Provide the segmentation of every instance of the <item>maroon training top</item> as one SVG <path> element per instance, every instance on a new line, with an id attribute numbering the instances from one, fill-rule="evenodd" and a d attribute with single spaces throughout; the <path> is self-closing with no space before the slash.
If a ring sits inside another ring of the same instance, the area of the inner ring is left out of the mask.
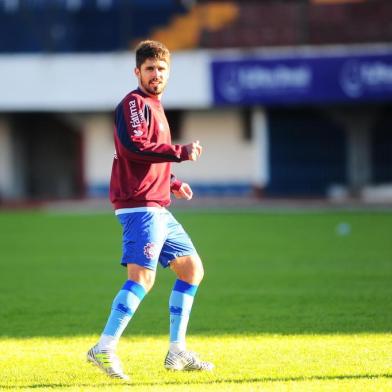
<path id="1" fill-rule="evenodd" d="M 110 185 L 110 199 L 115 209 L 148 206 L 170 206 L 170 191 L 179 189 L 182 183 L 171 174 L 171 162 L 180 162 L 189 159 L 185 146 L 171 144 L 171 138 L 169 126 L 161 103 L 157 98 L 148 96 L 138 89 L 131 92 L 120 102 L 115 111 L 115 123 L 114 136 L 115 150 Z"/>

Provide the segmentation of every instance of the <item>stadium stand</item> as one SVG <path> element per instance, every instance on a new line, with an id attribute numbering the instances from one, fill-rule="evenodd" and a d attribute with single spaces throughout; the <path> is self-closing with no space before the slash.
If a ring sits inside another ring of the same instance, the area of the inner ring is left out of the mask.
<path id="1" fill-rule="evenodd" d="M 232 2 L 225 2 L 221 3 L 215 2 L 211 3 L 196 5 L 186 14 L 174 17 L 168 25 L 155 31 L 152 38 L 166 43 L 173 50 L 197 48 L 200 44 L 203 32 L 209 32 L 213 33 L 231 25 L 237 19 L 239 12 L 239 5 Z"/>
<path id="2" fill-rule="evenodd" d="M 392 2 L 388 0 L 379 0 L 355 2 L 342 2 L 337 3 L 296 1 L 248 1 L 237 2 L 239 13 L 235 21 L 229 26 L 223 27 L 217 31 L 204 31 L 199 46 L 207 48 L 250 47 L 271 46 L 283 46 L 337 44 L 387 42 L 392 41 Z"/>
<path id="3" fill-rule="evenodd" d="M 147 1 L 139 0 L 126 1 L 120 0 L 26 0 L 22 1 L 8 0 L 0 0 L 0 36 L 8 38 L 0 40 L 0 53 L 69 52 L 102 52 L 122 50 L 128 49 L 134 39 L 148 36 L 154 28 L 168 23 L 173 15 L 180 14 L 187 11 L 187 7 L 180 2 L 172 0 L 151 0 Z"/>
<path id="4" fill-rule="evenodd" d="M 149 37 L 163 40 L 171 49 L 216 48 L 340 44 L 387 42 L 392 41 L 392 2 L 388 0 L 364 0 L 360 1 L 338 0 L 274 0 L 210 1 L 164 0 L 51 0 L 0 0 L 0 36 L 6 38 L 0 39 L 0 53 L 59 52 L 104 52 L 130 49 L 138 39 Z"/>

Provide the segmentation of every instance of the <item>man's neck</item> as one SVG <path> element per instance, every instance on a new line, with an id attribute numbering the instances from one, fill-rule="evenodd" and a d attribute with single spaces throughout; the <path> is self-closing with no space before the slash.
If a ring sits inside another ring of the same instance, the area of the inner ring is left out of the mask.
<path id="1" fill-rule="evenodd" d="M 143 87 L 139 85 L 138 87 L 140 91 L 141 91 L 146 95 L 149 97 L 150 97 L 159 101 L 161 100 L 162 94 L 162 93 L 158 95 L 152 94 L 146 91 Z"/>

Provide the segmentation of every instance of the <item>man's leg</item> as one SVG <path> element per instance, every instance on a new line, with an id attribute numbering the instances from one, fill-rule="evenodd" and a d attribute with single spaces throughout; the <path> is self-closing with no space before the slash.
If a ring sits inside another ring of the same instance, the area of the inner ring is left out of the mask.
<path id="1" fill-rule="evenodd" d="M 88 352 L 87 359 L 98 366 L 111 377 L 129 378 L 123 373 L 120 362 L 115 353 L 116 346 L 122 334 L 145 295 L 152 288 L 155 278 L 157 264 L 166 233 L 162 221 L 160 209 L 151 209 L 147 208 L 139 211 L 116 214 L 123 228 L 123 252 L 121 264 L 127 267 L 128 279 L 113 301 L 112 310 L 98 344 Z"/>
<path id="2" fill-rule="evenodd" d="M 186 350 L 186 345 L 185 340 L 187 327 L 193 304 L 195 294 L 202 279 L 204 274 L 203 265 L 198 255 L 191 256 L 183 256 L 173 260 L 170 264 L 170 268 L 174 271 L 177 276 L 169 301 L 170 321 L 170 351 L 178 352 Z"/>
<path id="3" fill-rule="evenodd" d="M 186 332 L 195 294 L 204 275 L 204 271 L 202 263 L 198 255 L 192 255 L 179 257 L 171 262 L 170 266 L 177 276 L 169 301 L 170 321 L 170 344 L 169 351 L 165 359 L 165 367 L 170 370 L 212 370 L 213 364 L 199 360 L 195 354 L 186 350 Z"/>
<path id="4" fill-rule="evenodd" d="M 117 378 L 128 379 L 128 376 L 123 372 L 121 364 L 115 352 L 118 342 L 121 336 L 143 298 L 152 287 L 154 283 L 156 272 L 152 270 L 142 267 L 136 264 L 127 264 L 128 275 L 128 279 L 115 298 L 113 302 L 111 312 L 103 332 L 97 345 L 92 348 L 88 354 L 88 360 L 94 363 L 110 376 Z"/>
<path id="5" fill-rule="evenodd" d="M 133 315 L 146 294 L 150 291 L 154 283 L 156 272 L 152 270 L 142 267 L 136 264 L 127 264 L 128 279 L 115 298 L 112 305 L 112 310 L 98 344 L 99 349 L 115 351 L 118 341 Z"/>

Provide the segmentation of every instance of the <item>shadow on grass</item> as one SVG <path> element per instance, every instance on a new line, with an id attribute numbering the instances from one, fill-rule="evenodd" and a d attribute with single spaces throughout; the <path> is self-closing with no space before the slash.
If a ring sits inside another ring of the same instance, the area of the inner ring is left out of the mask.
<path id="1" fill-rule="evenodd" d="M 241 380 L 239 379 L 223 379 L 193 382 L 184 382 L 183 385 L 194 385 L 223 384 L 227 383 L 234 384 L 270 383 L 291 382 L 323 381 L 330 381 L 372 379 L 392 378 L 392 373 L 385 373 L 381 374 L 342 375 L 330 376 L 317 376 L 317 375 L 306 377 L 259 377 Z M 71 386 L 93 389 L 97 389 L 108 386 L 112 387 L 128 385 L 131 386 L 162 386 L 179 385 L 178 379 L 177 381 L 172 381 L 151 383 L 123 382 L 119 381 L 115 383 L 100 383 L 95 385 L 87 384 L 68 385 L 60 384 L 28 384 L 21 386 L 0 385 L 0 388 L 5 390 L 31 388 L 59 388 L 57 389 L 73 387 Z"/>

